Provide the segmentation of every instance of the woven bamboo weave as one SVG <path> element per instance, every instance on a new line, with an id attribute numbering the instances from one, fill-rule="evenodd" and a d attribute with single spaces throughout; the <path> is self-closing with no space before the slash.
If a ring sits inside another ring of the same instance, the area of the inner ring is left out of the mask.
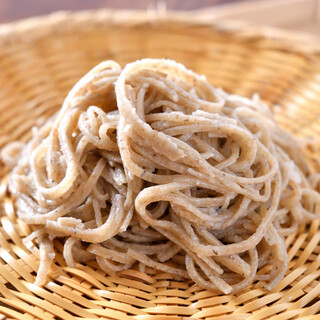
<path id="1" fill-rule="evenodd" d="M 199 73 L 206 74 L 210 82 L 230 92 L 250 97 L 256 92 L 269 103 L 274 105 L 275 115 L 282 126 L 300 136 L 312 136 L 320 139 L 320 47 L 309 39 L 272 30 L 260 30 L 228 23 L 215 24 L 192 15 L 180 13 L 163 15 L 143 12 L 116 12 L 103 10 L 94 12 L 74 13 L 63 13 L 4 26 L 0 30 L 0 148 L 10 141 L 19 139 L 25 141 L 30 137 L 30 128 L 41 124 L 58 109 L 67 93 L 80 77 L 102 60 L 114 59 L 123 66 L 127 63 L 145 57 L 174 59 Z M 286 239 L 290 263 L 285 277 L 271 293 L 264 290 L 259 282 L 241 292 L 231 295 L 218 295 L 187 282 L 178 282 L 165 273 L 144 274 L 134 270 L 128 270 L 116 275 L 106 275 L 94 263 L 78 264 L 76 269 L 66 266 L 61 254 L 62 245 L 57 240 L 55 247 L 58 252 L 46 285 L 41 288 L 33 284 L 39 264 L 39 252 L 36 246 L 26 247 L 21 240 L 30 233 L 29 227 L 16 216 L 12 200 L 5 187 L 7 170 L 1 163 L 0 209 L 0 319 L 65 319 L 117 319 L 156 320 L 213 319 L 217 320 L 266 319 L 280 320 L 295 319 L 320 319 L 320 229 L 318 220 L 307 226 L 301 226 L 297 232 Z M 318 160 L 316 149 L 311 155 L 314 161 Z"/>

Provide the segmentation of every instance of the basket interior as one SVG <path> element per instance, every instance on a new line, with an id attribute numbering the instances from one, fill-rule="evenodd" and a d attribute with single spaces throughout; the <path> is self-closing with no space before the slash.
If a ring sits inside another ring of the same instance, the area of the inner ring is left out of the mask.
<path id="1" fill-rule="evenodd" d="M 320 137 L 319 117 L 320 113 L 320 56 L 315 52 L 305 52 L 294 47 L 286 48 L 275 38 L 241 36 L 235 31 L 222 31 L 209 24 L 166 20 L 151 22 L 147 19 L 119 21 L 116 14 L 103 17 L 91 12 L 79 18 L 75 15 L 45 18 L 24 30 L 15 28 L 1 37 L 0 64 L 0 148 L 12 140 L 29 140 L 31 133 L 30 128 L 41 124 L 58 109 L 67 93 L 80 77 L 102 60 L 112 59 L 123 65 L 144 57 L 173 59 L 206 76 L 211 83 L 229 92 L 251 97 L 255 92 L 273 106 L 277 119 L 284 128 L 302 137 Z M 3 182 L 0 187 L 1 205 L 0 250 L 0 318 L 29 319 L 125 319 L 176 320 L 188 317 L 203 319 L 315 319 L 320 309 L 320 233 L 318 220 L 307 226 L 301 226 L 296 234 L 289 236 L 286 241 L 290 261 L 286 276 L 274 290 L 269 293 L 256 284 L 237 294 L 218 295 L 187 282 L 174 281 L 168 274 L 158 273 L 150 276 L 131 269 L 116 275 L 105 275 L 94 263 L 78 264 L 76 269 L 66 267 L 61 254 L 57 254 L 48 282 L 42 289 L 32 284 L 39 264 L 37 248 L 25 248 L 21 239 L 30 232 L 29 227 L 15 216 L 13 203 L 6 191 L 5 182 L 7 170 L 1 163 L 0 174 Z M 55 248 L 62 251 L 58 241 Z"/>

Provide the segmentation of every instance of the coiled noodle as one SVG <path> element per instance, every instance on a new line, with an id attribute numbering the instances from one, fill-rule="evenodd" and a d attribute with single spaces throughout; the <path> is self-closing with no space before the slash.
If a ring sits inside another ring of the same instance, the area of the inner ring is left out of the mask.
<path id="1" fill-rule="evenodd" d="M 238 292 L 256 280 L 262 280 L 267 289 L 275 288 L 287 270 L 287 253 L 284 238 L 295 231 L 300 223 L 308 222 L 320 216 L 320 197 L 317 188 L 319 179 L 311 171 L 301 152 L 297 151 L 298 143 L 296 139 L 277 125 L 269 108 L 256 96 L 251 99 L 229 94 L 210 85 L 205 78 L 170 60 L 145 59 L 128 64 L 123 70 L 113 61 L 102 62 L 81 79 L 68 94 L 60 111 L 42 127 L 34 130 L 33 138 L 26 144 L 12 143 L 2 151 L 2 158 L 12 169 L 9 178 L 9 190 L 14 198 L 18 216 L 33 227 L 35 231 L 24 240 L 38 239 L 40 246 L 40 264 L 36 284 L 42 285 L 54 256 L 53 238 L 61 238 L 64 242 L 63 257 L 69 266 L 95 259 L 103 271 L 110 273 L 136 267 L 145 272 L 147 266 L 171 274 L 178 279 L 189 278 L 203 288 L 224 293 Z"/>

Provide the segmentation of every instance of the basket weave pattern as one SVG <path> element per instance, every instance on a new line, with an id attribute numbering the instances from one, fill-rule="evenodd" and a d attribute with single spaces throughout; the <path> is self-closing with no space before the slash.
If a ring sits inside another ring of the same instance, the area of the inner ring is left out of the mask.
<path id="1" fill-rule="evenodd" d="M 213 85 L 222 87 L 228 92 L 249 96 L 256 92 L 266 101 L 278 106 L 274 108 L 277 119 L 283 127 L 301 136 L 320 136 L 320 51 L 311 44 L 264 35 L 260 32 L 227 30 L 208 22 L 197 22 L 179 15 L 157 19 L 142 13 L 100 11 L 74 14 L 62 14 L 0 28 L 0 148 L 12 140 L 29 140 L 31 133 L 30 128 L 35 125 L 39 126 L 60 107 L 66 94 L 77 80 L 95 65 L 105 59 L 114 59 L 123 66 L 127 63 L 144 57 L 161 58 L 165 57 L 177 60 L 196 72 L 205 74 Z M 205 319 L 225 320 L 257 319 L 320 319 L 320 232 L 318 219 L 308 226 L 303 226 L 286 240 L 289 257 L 289 267 L 285 277 L 273 291 L 267 293 L 258 282 L 240 293 L 220 296 L 187 282 L 177 282 L 164 272 L 149 275 L 133 270 L 124 271 L 116 275 L 105 275 L 95 263 L 77 264 L 77 268 L 67 268 L 61 254 L 62 246 L 58 241 L 54 244 L 58 252 L 46 285 L 42 289 L 33 284 L 39 264 L 39 252 L 36 246 L 25 246 L 21 240 L 31 232 L 29 226 L 16 217 L 12 200 L 5 187 L 7 170 L 1 163 L 0 174 L 2 181 L 0 188 L 0 319 L 121 319 L 158 320 Z"/>

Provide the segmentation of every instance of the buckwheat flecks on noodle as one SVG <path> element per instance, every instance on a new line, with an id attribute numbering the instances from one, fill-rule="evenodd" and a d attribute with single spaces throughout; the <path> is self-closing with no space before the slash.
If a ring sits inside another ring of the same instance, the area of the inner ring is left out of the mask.
<path id="1" fill-rule="evenodd" d="M 53 239 L 58 237 L 64 241 L 64 258 L 67 264 L 74 267 L 76 261 L 85 262 L 94 259 L 105 272 L 111 273 L 137 266 L 143 272 L 146 266 L 175 275 L 178 279 L 189 278 L 203 288 L 225 293 L 237 292 L 256 280 L 263 280 L 267 289 L 275 288 L 287 270 L 287 254 L 284 238 L 297 229 L 297 225 L 319 217 L 320 197 L 315 188 L 319 179 L 311 173 L 294 137 L 280 129 L 267 106 L 255 95 L 252 100 L 227 93 L 210 85 L 205 78 L 170 60 L 143 59 L 129 64 L 122 70 L 113 60 L 101 63 L 81 79 L 68 94 L 60 111 L 42 127 L 34 132 L 33 137 L 27 144 L 15 143 L 8 145 L 2 152 L 3 159 L 12 169 L 9 178 L 9 189 L 14 199 L 18 216 L 33 227 L 34 232 L 26 238 L 26 243 L 37 238 L 40 248 L 40 266 L 35 284 L 43 284 L 54 256 Z M 265 273 L 257 272 L 267 265 Z"/>

